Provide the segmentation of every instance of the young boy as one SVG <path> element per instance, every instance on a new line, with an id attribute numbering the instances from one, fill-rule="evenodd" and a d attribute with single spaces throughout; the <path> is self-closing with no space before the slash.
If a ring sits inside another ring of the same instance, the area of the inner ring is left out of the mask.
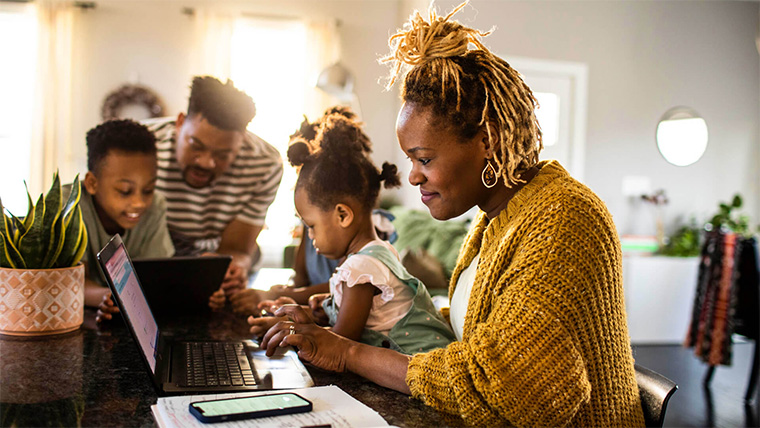
<path id="1" fill-rule="evenodd" d="M 80 204 L 84 222 L 88 232 L 88 246 L 82 259 L 85 263 L 85 306 L 99 307 L 98 321 L 111 318 L 111 314 L 117 312 L 101 274 L 96 256 L 114 234 L 119 232 L 131 257 L 169 257 L 174 255 L 174 249 L 166 224 L 166 202 L 163 196 L 154 192 L 157 175 L 157 153 L 155 136 L 145 126 L 131 120 L 111 120 L 103 123 L 88 131 L 86 138 L 88 151 L 88 171 L 84 178 Z M 71 191 L 71 184 L 63 187 L 66 196 Z"/>

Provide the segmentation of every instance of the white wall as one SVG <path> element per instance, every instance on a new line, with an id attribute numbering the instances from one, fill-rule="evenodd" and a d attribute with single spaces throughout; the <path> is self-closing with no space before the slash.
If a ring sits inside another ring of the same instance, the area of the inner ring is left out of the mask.
<path id="1" fill-rule="evenodd" d="M 496 30 L 484 43 L 502 55 L 581 62 L 589 65 L 588 115 L 584 181 L 607 202 L 621 233 L 653 233 L 653 226 L 647 207 L 635 205 L 620 193 L 623 176 L 648 176 L 654 188 L 664 188 L 671 199 L 666 212 L 670 228 L 679 216 L 697 215 L 701 219 L 714 211 L 718 201 L 726 201 L 736 192 L 742 193 L 753 220 L 760 221 L 760 63 L 755 45 L 760 3 L 739 1 L 530 1 L 474 0 L 456 17 L 466 24 L 483 30 L 496 26 Z M 83 141 L 73 160 L 84 171 L 86 154 L 83 134 L 100 120 L 99 109 L 105 93 L 137 76 L 140 82 L 157 90 L 165 99 L 172 114 L 184 109 L 190 77 L 192 24 L 181 8 L 210 3 L 201 1 L 134 1 L 100 0 L 96 9 L 79 12 L 75 42 L 74 133 Z M 340 19 L 344 62 L 357 76 L 356 90 L 360 99 L 368 133 L 375 143 L 376 160 L 392 159 L 404 168 L 409 163 L 397 147 L 394 128 L 398 104 L 398 87 L 386 93 L 377 80 L 387 74 L 387 68 L 377 63 L 377 58 L 388 52 L 387 39 L 404 22 L 414 8 L 427 8 L 427 0 L 253 0 L 236 2 L 214 1 L 215 7 L 239 7 L 254 14 L 288 16 L 331 16 Z M 674 105 L 688 105 L 700 113 L 708 123 L 710 139 L 705 157 L 690 167 L 669 166 L 659 154 L 653 137 L 661 114 Z M 404 201 L 418 201 L 418 193 L 404 181 Z M 438 0 L 438 9 L 445 13 L 458 4 L 460 0 Z"/>
<path id="2" fill-rule="evenodd" d="M 760 70 L 755 38 L 758 31 L 759 3 L 738 1 L 539 1 L 473 0 L 456 18 L 466 25 L 485 30 L 496 27 L 492 35 L 484 39 L 485 44 L 508 60 L 511 56 L 587 63 L 589 67 L 588 115 L 584 180 L 607 204 L 621 233 L 654 233 L 654 225 L 649 207 L 631 203 L 620 191 L 624 176 L 648 176 L 654 189 L 665 188 L 670 201 L 666 209 L 666 223 L 671 230 L 678 216 L 698 215 L 700 220 L 716 211 L 718 201 L 727 201 L 736 191 L 744 195 L 747 211 L 756 223 L 760 221 L 760 148 L 758 120 L 760 112 Z M 676 105 L 688 105 L 705 117 L 711 139 L 704 157 L 691 167 L 676 167 L 669 164 L 659 155 L 654 138 L 657 122 L 665 111 Z M 436 4 L 440 14 L 445 14 L 459 4 L 460 0 L 438 0 Z M 405 0 L 403 7 L 426 8 L 427 2 Z"/>

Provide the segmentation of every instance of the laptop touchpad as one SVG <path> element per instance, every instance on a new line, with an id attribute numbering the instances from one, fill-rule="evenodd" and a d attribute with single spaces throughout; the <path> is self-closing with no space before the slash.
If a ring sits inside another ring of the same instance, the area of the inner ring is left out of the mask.
<path id="1" fill-rule="evenodd" d="M 313 384 L 310 377 L 300 362 L 296 353 L 290 348 L 278 348 L 275 354 L 270 357 L 266 356 L 265 350 L 256 350 L 256 348 L 249 349 L 249 355 L 254 365 L 258 378 L 263 385 L 269 386 L 273 389 L 286 389 L 303 387 L 307 387 Z M 267 384 L 271 382 L 271 386 Z"/>

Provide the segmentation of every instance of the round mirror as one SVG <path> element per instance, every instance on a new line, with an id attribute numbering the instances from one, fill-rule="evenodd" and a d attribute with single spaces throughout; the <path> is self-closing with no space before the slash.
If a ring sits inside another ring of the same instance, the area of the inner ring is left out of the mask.
<path id="1" fill-rule="evenodd" d="M 686 166 L 694 163 L 701 158 L 706 149 L 708 138 L 708 132 L 706 123 L 694 109 L 686 107 L 674 107 L 666 112 L 661 119 L 657 127 L 656 140 L 658 148 L 663 157 L 670 163 L 677 166 Z"/>

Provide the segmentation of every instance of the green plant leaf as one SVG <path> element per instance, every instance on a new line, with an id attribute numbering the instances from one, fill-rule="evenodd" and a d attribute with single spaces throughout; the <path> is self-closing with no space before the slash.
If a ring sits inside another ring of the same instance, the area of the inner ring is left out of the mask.
<path id="1" fill-rule="evenodd" d="M 68 265 L 73 266 L 80 262 L 87 248 L 88 242 L 88 234 L 86 226 L 80 213 L 79 215 L 81 235 L 80 236 L 78 249 L 75 254 L 74 259 Z"/>
<path id="2" fill-rule="evenodd" d="M 742 198 L 739 194 L 735 194 L 732 201 L 732 207 L 737 208 L 741 208 L 741 207 L 743 203 Z"/>
<path id="3" fill-rule="evenodd" d="M 10 268 L 26 268 L 26 264 L 22 256 L 11 240 L 0 230 L 0 266 Z"/>
<path id="4" fill-rule="evenodd" d="M 72 217 L 73 213 L 79 206 L 81 195 L 81 183 L 77 174 L 72 185 L 67 201 L 62 211 L 62 215 L 57 220 L 54 229 L 54 234 L 56 241 L 56 250 L 49 261 L 49 265 L 56 266 L 59 264 L 58 260 L 66 245 L 70 245 L 77 244 L 72 247 L 67 247 L 76 253 L 78 248 L 78 244 L 76 240 L 66 240 L 67 234 L 66 226 Z M 61 266 L 65 268 L 70 266 Z M 78 260 L 72 264 L 76 264 Z M 65 265 L 67 262 L 63 262 Z"/>
<path id="5" fill-rule="evenodd" d="M 31 223 L 34 219 L 34 212 L 35 206 L 32 199 L 30 194 L 28 188 L 26 181 L 24 183 L 27 195 L 28 205 L 27 215 L 24 218 L 25 227 L 28 229 Z"/>
<path id="6" fill-rule="evenodd" d="M 5 234 L 2 232 L 0 232 L 0 267 L 10 268 L 14 268 L 16 267 L 12 261 L 11 262 L 10 256 L 5 249 Z"/>
<path id="7" fill-rule="evenodd" d="M 0 200 L 0 212 L 2 212 L 3 218 L 3 222 L 0 226 L 0 231 L 3 231 L 8 238 L 13 242 L 16 243 L 20 235 L 26 232 L 26 228 L 22 220 L 21 220 L 4 208 L 1 198 Z"/>
<path id="8" fill-rule="evenodd" d="M 52 266 L 52 262 L 58 256 L 62 242 L 57 239 L 62 227 L 63 216 L 61 211 L 62 203 L 62 193 L 59 174 L 56 172 L 50 189 L 44 199 L 45 203 L 45 209 L 43 219 L 42 237 L 41 242 L 43 246 L 44 257 L 40 266 L 46 268 Z"/>
<path id="9" fill-rule="evenodd" d="M 17 249 L 23 255 L 27 267 L 32 269 L 39 268 L 43 260 L 45 254 L 44 249 L 43 232 L 44 226 L 43 222 L 45 209 L 44 196 L 41 194 L 31 215 L 32 219 L 29 224 L 25 219 L 25 224 L 27 228 L 26 232 L 19 237 Z"/>
<path id="10" fill-rule="evenodd" d="M 86 229 L 81 214 L 81 208 L 79 204 L 81 197 L 81 183 L 77 175 L 74 180 L 67 202 L 64 208 L 64 219 L 63 226 L 60 236 L 60 249 L 57 256 L 53 261 L 56 266 L 65 267 L 73 266 L 80 261 L 84 249 L 77 258 L 83 239 L 85 250 L 87 242 Z"/>
<path id="11" fill-rule="evenodd" d="M 49 267 L 54 265 L 59 256 L 62 251 L 65 241 L 64 217 L 60 214 L 53 225 L 48 252 L 42 265 Z"/>
<path id="12" fill-rule="evenodd" d="M 79 204 L 81 197 L 81 183 L 79 179 L 79 174 L 77 174 L 72 184 L 72 188 L 68 198 L 66 204 L 63 209 L 63 214 L 66 218 L 70 215 L 72 210 Z"/>
<path id="13" fill-rule="evenodd" d="M 84 249 L 86 248 L 87 240 L 86 228 L 81 213 L 81 208 L 77 205 L 64 222 L 64 230 L 63 235 L 64 239 L 63 248 L 58 258 L 55 263 L 55 267 L 69 267 L 78 263 L 84 253 Z"/>
<path id="14" fill-rule="evenodd" d="M 26 232 L 26 228 L 22 220 L 21 220 L 14 215 L 10 214 L 12 222 L 14 233 L 12 239 L 15 243 L 20 236 Z"/>
<path id="15" fill-rule="evenodd" d="M 3 216 L 3 223 L 0 227 L 1 232 L 5 233 L 5 236 L 12 237 L 15 235 L 15 231 L 13 228 L 13 222 L 6 213 L 6 211 L 2 203 L 2 199 L 0 197 L 0 212 Z"/>
<path id="16" fill-rule="evenodd" d="M 6 246 L 5 242 L 6 242 L 5 234 L 0 230 L 0 267 L 7 268 L 14 268 L 16 267 L 6 250 Z"/>

